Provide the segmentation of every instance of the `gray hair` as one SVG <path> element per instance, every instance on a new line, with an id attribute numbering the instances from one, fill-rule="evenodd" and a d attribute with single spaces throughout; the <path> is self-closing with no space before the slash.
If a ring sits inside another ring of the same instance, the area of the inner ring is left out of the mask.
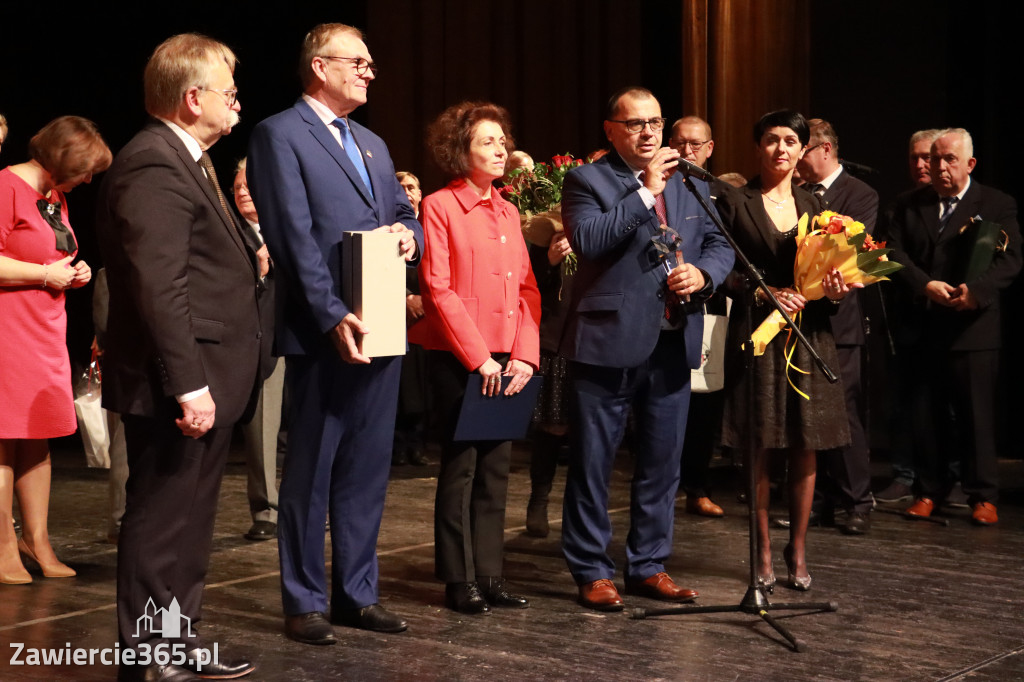
<path id="1" fill-rule="evenodd" d="M 150 115 L 166 117 L 177 110 L 186 91 L 193 86 L 207 87 L 212 65 L 222 59 L 233 75 L 237 61 L 235 54 L 224 44 L 200 34 L 188 33 L 171 36 L 157 47 L 145 67 L 144 76 L 145 108 Z"/>
<path id="2" fill-rule="evenodd" d="M 911 154 L 915 145 L 922 141 L 927 141 L 930 146 L 934 141 L 943 131 L 939 129 L 925 129 L 915 132 L 910 138 L 908 148 L 908 150 Z"/>
<path id="3" fill-rule="evenodd" d="M 973 141 L 971 135 L 966 129 L 960 128 L 949 128 L 940 130 L 932 142 L 934 145 L 935 140 L 946 135 L 955 135 L 959 136 L 962 142 L 966 156 L 964 160 L 973 158 Z"/>

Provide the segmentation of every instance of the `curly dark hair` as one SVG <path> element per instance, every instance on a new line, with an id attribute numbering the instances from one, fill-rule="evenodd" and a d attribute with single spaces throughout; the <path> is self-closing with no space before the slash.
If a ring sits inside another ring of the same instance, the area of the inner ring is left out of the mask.
<path id="1" fill-rule="evenodd" d="M 506 149 L 510 154 L 514 149 L 514 143 L 510 133 L 510 119 L 506 109 L 493 103 L 464 101 L 448 108 L 428 127 L 427 147 L 433 154 L 435 160 L 442 170 L 454 177 L 463 177 L 469 172 L 468 155 L 474 129 L 480 121 L 492 121 L 500 125 L 506 137 Z"/>

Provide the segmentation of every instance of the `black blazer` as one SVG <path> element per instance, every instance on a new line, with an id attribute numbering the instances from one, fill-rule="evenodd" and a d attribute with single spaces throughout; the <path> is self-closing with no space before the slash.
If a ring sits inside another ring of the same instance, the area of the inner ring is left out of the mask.
<path id="1" fill-rule="evenodd" d="M 766 215 L 761 196 L 761 186 L 759 177 L 755 177 L 744 188 L 731 188 L 717 200 L 716 206 L 724 223 L 731 231 L 738 244 L 750 261 L 764 272 L 766 282 L 774 287 L 793 286 L 793 260 L 781 258 L 778 252 L 780 243 L 776 237 L 777 229 Z M 798 217 L 806 212 L 811 219 L 822 210 L 818 197 L 799 187 L 793 186 L 793 194 L 796 202 Z M 740 293 L 733 285 L 726 292 L 736 297 Z M 745 276 L 744 272 L 736 271 L 738 275 Z"/>
<path id="2" fill-rule="evenodd" d="M 1012 197 L 997 190 L 984 186 L 972 179 L 964 198 L 957 205 L 945 229 L 939 233 L 939 196 L 931 186 L 910 191 L 897 198 L 895 208 L 886 232 L 889 246 L 893 248 L 892 259 L 904 265 L 904 269 L 894 274 L 896 306 L 894 330 L 897 343 L 906 346 L 927 340 L 941 348 L 957 351 L 998 349 L 1001 345 L 1000 292 L 1013 282 L 1021 268 L 1021 236 L 1017 218 L 1016 203 Z M 1006 253 L 997 253 L 992 265 L 980 278 L 966 283 L 980 305 L 977 310 L 961 312 L 931 303 L 923 294 L 928 281 L 939 280 L 954 286 L 961 284 L 954 270 L 964 245 L 958 237 L 960 228 L 975 215 L 1000 224 L 1010 239 Z"/>
<path id="3" fill-rule="evenodd" d="M 109 282 L 110 300 L 103 397 L 104 406 L 119 413 L 155 417 L 178 417 L 182 413 L 174 397 L 208 386 L 216 406 L 216 427 L 228 426 L 239 420 L 253 401 L 258 384 L 262 339 L 253 254 L 237 228 L 229 221 L 202 170 L 173 131 L 160 121 L 151 120 L 117 155 L 102 184 L 97 208 L 97 231 Z"/>
<path id="4" fill-rule="evenodd" d="M 830 210 L 850 217 L 864 224 L 868 233 L 873 235 L 878 217 L 879 201 L 877 192 L 864 182 L 852 176 L 844 169 L 820 199 L 824 210 Z M 863 292 L 853 291 L 843 299 L 831 320 L 836 345 L 861 345 L 865 344 L 864 319 L 860 298 Z"/>

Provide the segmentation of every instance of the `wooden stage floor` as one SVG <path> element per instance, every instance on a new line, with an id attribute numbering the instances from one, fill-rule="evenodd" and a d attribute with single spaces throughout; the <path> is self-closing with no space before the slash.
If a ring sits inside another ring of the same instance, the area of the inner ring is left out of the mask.
<path id="1" fill-rule="evenodd" d="M 468 617 L 443 609 L 443 586 L 433 578 L 432 514 L 436 466 L 394 468 L 379 544 L 382 604 L 410 621 L 406 634 L 382 635 L 338 627 L 336 647 L 310 647 L 287 640 L 282 633 L 276 542 L 251 543 L 241 536 L 249 526 L 244 464 L 230 463 L 225 478 L 201 626 L 206 642 L 218 642 L 223 654 L 249 657 L 260 666 L 249 680 L 635 680 L 1024 680 L 1024 462 L 1001 462 L 1004 490 L 998 527 L 973 528 L 967 510 L 946 511 L 947 527 L 875 512 L 870 535 L 850 538 L 833 529 L 811 529 L 808 542 L 813 591 L 804 594 L 777 587 L 773 601 L 837 601 L 840 609 L 832 613 L 775 613 L 808 647 L 796 654 L 756 615 L 714 614 L 631 620 L 630 607 L 658 608 L 659 603 L 628 597 L 624 614 L 600 614 L 580 608 L 559 548 L 559 522 L 546 540 L 523 535 L 529 484 L 525 453 L 517 451 L 513 464 L 507 518 L 506 577 L 531 600 L 531 609 Z M 85 469 L 81 454 L 70 451 L 56 453 L 50 528 L 59 555 L 79 571 L 77 579 L 37 579 L 30 586 L 0 586 L 0 680 L 114 680 L 115 669 L 103 666 L 11 666 L 12 642 L 34 647 L 104 648 L 116 643 L 114 604 L 116 550 L 105 542 L 106 472 Z M 685 515 L 680 499 L 670 573 L 683 585 L 699 589 L 701 604 L 735 604 L 744 596 L 747 577 L 746 515 L 729 468 L 714 470 L 721 483 L 713 497 L 727 509 L 727 519 L 714 520 Z M 616 556 L 621 557 L 628 516 L 629 460 L 623 456 L 616 470 L 612 498 Z M 560 466 L 551 518 L 560 519 L 560 493 L 566 471 Z M 787 531 L 777 530 L 775 571 L 785 577 L 780 553 Z"/>

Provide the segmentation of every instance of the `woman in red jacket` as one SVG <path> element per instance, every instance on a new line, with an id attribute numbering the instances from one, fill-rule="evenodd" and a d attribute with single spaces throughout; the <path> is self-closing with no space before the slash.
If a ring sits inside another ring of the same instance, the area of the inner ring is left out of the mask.
<path id="1" fill-rule="evenodd" d="M 528 600 L 510 593 L 502 577 L 504 522 L 511 442 L 453 441 L 454 429 L 469 373 L 481 374 L 483 395 L 496 396 L 501 390 L 501 375 L 512 377 L 504 392 L 507 396 L 522 390 L 539 363 L 540 296 L 531 269 L 517 210 L 492 188 L 492 182 L 502 177 L 511 143 L 507 111 L 493 104 L 466 102 L 448 108 L 431 126 L 427 141 L 440 167 L 457 179 L 422 201 L 421 215 L 425 236 L 425 250 L 419 272 L 425 318 L 410 330 L 410 340 L 430 350 L 432 376 L 437 396 L 437 408 L 445 430 L 435 507 L 435 557 L 437 577 L 446 583 L 446 606 L 463 613 L 485 613 L 492 606 L 526 608 Z"/>

